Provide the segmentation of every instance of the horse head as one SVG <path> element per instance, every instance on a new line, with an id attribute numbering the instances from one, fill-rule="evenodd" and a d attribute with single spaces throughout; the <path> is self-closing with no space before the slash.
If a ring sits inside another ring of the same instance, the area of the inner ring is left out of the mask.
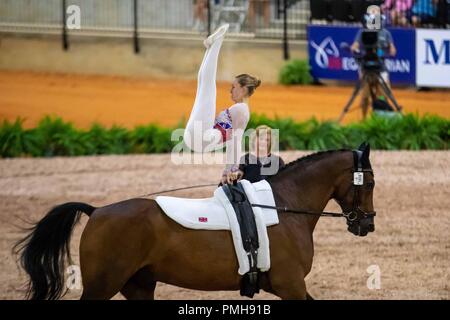
<path id="1" fill-rule="evenodd" d="M 373 232 L 375 229 L 374 219 L 375 213 L 373 205 L 373 192 L 375 185 L 374 174 L 369 160 L 370 152 L 370 145 L 367 143 L 362 143 L 358 149 L 353 151 L 353 166 L 346 178 L 341 180 L 335 191 L 334 198 L 340 206 L 344 213 L 347 221 L 348 231 L 358 236 L 366 236 L 369 232 Z"/>

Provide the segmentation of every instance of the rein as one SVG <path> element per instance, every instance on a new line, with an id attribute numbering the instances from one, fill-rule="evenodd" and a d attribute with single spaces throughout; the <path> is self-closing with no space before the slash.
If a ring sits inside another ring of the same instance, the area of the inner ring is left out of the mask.
<path id="1" fill-rule="evenodd" d="M 269 209 L 274 209 L 278 211 L 309 215 L 318 216 L 339 217 L 343 217 L 350 221 L 353 221 L 359 218 L 368 218 L 376 216 L 376 212 L 366 212 L 360 209 L 358 202 L 359 190 L 362 184 L 358 183 L 355 174 L 362 174 L 365 172 L 373 173 L 372 169 L 363 169 L 361 161 L 361 156 L 362 152 L 358 150 L 353 151 L 354 163 L 353 173 L 354 177 L 352 186 L 354 191 L 353 198 L 353 205 L 350 211 L 340 213 L 321 211 L 322 212 L 296 209 L 285 207 L 272 206 L 260 204 L 251 204 L 252 207 L 257 207 Z M 217 182 L 213 184 L 204 184 L 165 190 L 147 194 L 140 197 L 144 197 L 159 194 L 175 191 L 205 187 L 213 186 L 217 186 Z M 237 190 L 238 194 L 243 192 Z M 233 184 L 238 183 L 235 180 Z M 245 199 L 245 194 L 242 194 Z M 348 192 L 352 189 L 351 187 Z"/>
<path id="2" fill-rule="evenodd" d="M 303 214 L 319 216 L 342 217 L 347 217 L 351 214 L 344 213 L 322 212 L 317 212 L 309 211 L 294 209 L 290 209 L 286 207 L 280 207 L 258 204 L 251 204 L 252 207 L 259 207 L 269 209 L 274 209 L 285 212 L 290 212 Z M 191 186 L 172 189 L 168 189 L 140 196 L 141 197 L 145 197 L 153 195 L 165 193 L 182 190 L 198 188 L 211 186 L 215 186 L 218 184 L 204 184 L 202 185 L 197 185 Z"/>
<path id="3" fill-rule="evenodd" d="M 309 215 L 317 216 L 340 217 L 344 217 L 352 221 L 358 218 L 356 214 L 352 215 L 354 211 L 338 213 L 334 212 L 325 212 L 327 211 L 319 212 L 309 211 L 297 209 L 294 209 L 286 207 L 281 207 L 258 204 L 251 204 L 252 207 L 258 207 L 268 209 L 274 209 L 278 211 L 295 213 Z M 147 194 L 139 197 L 144 197 L 159 194 L 175 191 L 190 189 L 205 187 L 211 186 L 215 186 L 218 184 L 209 184 L 197 185 L 185 187 L 164 190 L 152 193 Z M 369 217 L 374 216 L 377 214 L 369 212 L 371 213 L 365 213 L 364 216 Z"/>
<path id="4" fill-rule="evenodd" d="M 289 207 L 281 207 L 273 206 L 258 204 L 251 204 L 252 207 L 257 207 L 269 209 L 275 209 L 283 212 L 287 212 L 303 214 L 310 215 L 319 216 L 340 217 L 349 217 L 350 213 L 352 212 L 347 213 L 343 213 L 325 212 L 318 212 L 302 210 L 287 208 Z"/>

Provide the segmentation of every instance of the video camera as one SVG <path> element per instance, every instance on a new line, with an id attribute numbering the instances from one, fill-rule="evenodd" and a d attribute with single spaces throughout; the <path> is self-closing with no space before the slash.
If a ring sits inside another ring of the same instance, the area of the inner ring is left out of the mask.
<path id="1" fill-rule="evenodd" d="M 361 58 L 361 65 L 363 71 L 372 71 L 379 72 L 381 71 L 383 62 L 382 57 L 379 56 L 378 31 L 379 30 L 368 30 L 366 29 L 362 31 L 361 37 L 361 41 L 363 49 L 364 54 Z"/>

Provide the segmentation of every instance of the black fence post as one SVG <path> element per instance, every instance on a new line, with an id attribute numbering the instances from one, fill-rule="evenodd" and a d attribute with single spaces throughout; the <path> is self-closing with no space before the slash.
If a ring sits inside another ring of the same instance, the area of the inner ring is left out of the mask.
<path id="1" fill-rule="evenodd" d="M 290 56 L 289 54 L 288 37 L 287 15 L 288 8 L 287 7 L 287 1 L 289 0 L 283 0 L 283 54 L 284 60 L 289 60 Z"/>
<path id="2" fill-rule="evenodd" d="M 282 11 L 281 6 L 281 0 L 276 0 L 276 19 L 280 19 L 281 11 Z"/>
<path id="3" fill-rule="evenodd" d="M 207 0 L 207 27 L 208 37 L 211 33 L 211 7 L 210 0 Z"/>
<path id="4" fill-rule="evenodd" d="M 133 37 L 134 45 L 134 51 L 137 55 L 140 51 L 140 46 L 138 34 L 138 0 L 133 0 L 133 11 L 134 31 Z"/>
<path id="5" fill-rule="evenodd" d="M 67 31 L 67 22 L 66 9 L 67 11 L 66 4 L 66 0 L 62 0 L 62 40 L 63 48 L 66 52 L 69 48 L 69 45 Z"/>

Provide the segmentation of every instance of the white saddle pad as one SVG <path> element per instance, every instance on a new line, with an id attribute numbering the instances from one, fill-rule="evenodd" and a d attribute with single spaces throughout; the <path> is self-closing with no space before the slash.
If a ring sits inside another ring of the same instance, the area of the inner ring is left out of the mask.
<path id="1" fill-rule="evenodd" d="M 242 240 L 236 215 L 232 206 L 222 188 L 218 187 L 214 192 L 214 196 L 210 198 L 200 199 L 193 199 L 162 196 L 158 196 L 155 200 L 165 213 L 172 219 L 183 226 L 190 229 L 217 230 L 231 230 L 234 244 L 239 264 L 239 274 L 244 274 L 249 271 L 250 267 L 248 258 L 242 244 Z M 270 262 L 269 241 L 266 227 L 280 223 L 279 222 L 276 209 L 270 209 L 253 207 L 258 234 L 259 245 L 257 263 L 257 267 L 262 271 L 266 271 L 270 269 Z M 253 184 L 246 180 L 241 180 L 242 185 L 246 193 L 250 203 L 254 203 L 275 206 L 272 190 L 270 185 L 265 179 Z"/>

